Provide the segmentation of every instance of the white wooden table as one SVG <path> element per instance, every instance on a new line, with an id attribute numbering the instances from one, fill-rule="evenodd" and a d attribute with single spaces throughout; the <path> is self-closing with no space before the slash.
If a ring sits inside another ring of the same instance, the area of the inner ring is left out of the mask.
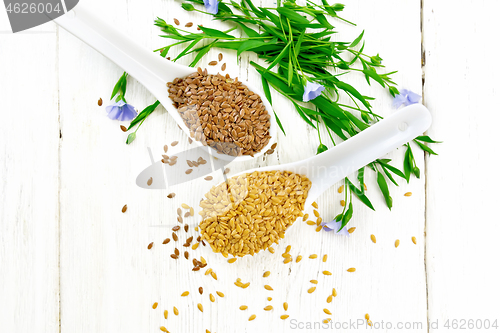
<path id="1" fill-rule="evenodd" d="M 434 115 L 429 135 L 445 143 L 432 146 L 440 156 L 424 156 L 420 150 L 415 150 L 422 177 L 390 188 L 395 206 L 389 212 L 370 172 L 367 181 L 368 192 L 377 212 L 370 211 L 355 199 L 355 213 L 350 225 L 357 229 L 349 238 L 324 233 L 297 221 L 273 254 L 266 252 L 228 264 L 224 258 L 201 246 L 191 254 L 205 257 L 218 276 L 217 282 L 202 272 L 191 272 L 191 261 L 170 259 L 174 244 L 161 245 L 175 223 L 176 209 L 184 202 L 194 207 L 211 184 L 202 180 L 160 191 L 143 190 L 135 185 L 135 178 L 150 162 L 147 147 L 159 158 L 163 145 L 179 139 L 180 144 L 171 150 L 180 151 L 188 147 L 188 141 L 162 107 L 145 122 L 133 144 L 128 146 L 117 122 L 108 120 L 96 101 L 102 97 L 106 104 L 113 86 L 122 70 L 85 44 L 51 23 L 17 34 L 11 34 L 5 11 L 0 9 L 0 212 L 0 332 L 159 332 L 160 325 L 172 332 L 289 332 L 330 317 L 334 323 L 364 322 L 356 329 L 349 325 L 340 331 L 368 330 L 363 317 L 368 312 L 377 330 L 409 332 L 453 332 L 453 320 L 474 320 L 474 325 L 500 322 L 499 251 L 500 220 L 497 212 L 500 182 L 496 172 L 500 93 L 497 62 L 500 1 L 491 0 L 479 1 L 406 0 L 363 1 L 347 0 L 344 16 L 359 24 L 354 28 L 338 23 L 341 38 L 352 38 L 365 28 L 366 52 L 380 54 L 389 70 L 400 70 L 394 77 L 399 86 L 423 94 L 423 102 Z M 218 27 L 200 14 L 181 10 L 180 3 L 172 0 L 82 0 L 101 16 L 150 49 L 166 45 L 152 23 L 156 16 Z M 289 103 L 274 92 L 275 109 L 289 135 L 279 134 L 277 153 L 252 162 L 230 165 L 232 173 L 259 166 L 285 163 L 314 155 L 318 142 L 316 133 L 301 120 Z M 375 110 L 384 116 L 393 112 L 389 95 L 377 87 L 367 87 L 363 77 L 350 76 L 350 83 L 362 87 L 364 93 L 376 97 Z M 242 56 L 238 66 L 235 53 L 224 52 L 229 70 L 254 83 L 260 79 L 248 63 L 256 57 Z M 336 185 L 317 201 L 323 219 L 332 219 L 341 209 Z M 140 110 L 156 99 L 131 78 L 127 98 Z M 290 243 L 292 256 L 304 255 L 302 262 L 284 265 L 280 255 Z M 402 166 L 402 149 L 389 154 L 397 166 Z M 237 277 L 252 284 L 245 290 L 233 284 Z M 312 254 L 328 254 L 328 262 L 306 258 Z M 208 293 L 223 292 L 226 296 L 210 303 Z M 325 300 L 335 287 L 339 295 L 329 305 Z M 287 321 L 280 320 L 285 300 L 289 305 Z M 319 281 L 315 293 L 307 293 L 312 278 Z M 334 275 L 325 277 L 320 271 L 329 269 Z M 185 289 L 191 291 L 190 297 L 179 297 Z M 272 272 L 270 278 L 261 278 L 266 269 Z M 274 291 L 265 291 L 263 284 L 273 285 Z M 263 311 L 265 305 L 274 305 L 274 311 Z M 237 308 L 245 303 L 250 308 L 244 312 Z M 203 303 L 204 313 L 197 310 L 196 303 Z M 257 314 L 256 321 L 246 321 L 251 314 Z M 172 306 L 179 308 L 179 316 L 173 315 Z M 356 273 L 345 272 L 348 267 L 356 267 Z M 120 211 L 124 204 L 129 206 L 125 215 Z M 177 193 L 174 199 L 166 198 L 169 192 Z M 164 309 L 169 311 L 168 321 L 163 318 Z M 377 237 L 376 245 L 370 239 L 371 233 Z M 201 286 L 205 289 L 202 296 L 196 290 Z M 394 243 L 397 238 L 402 244 L 396 249 Z M 205 59 L 216 58 L 216 50 Z M 322 313 L 327 307 L 333 315 Z"/>

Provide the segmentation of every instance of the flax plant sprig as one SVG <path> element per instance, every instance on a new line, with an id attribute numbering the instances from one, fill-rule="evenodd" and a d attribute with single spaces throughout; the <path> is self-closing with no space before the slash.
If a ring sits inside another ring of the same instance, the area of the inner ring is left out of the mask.
<path id="1" fill-rule="evenodd" d="M 163 33 L 159 36 L 176 41 L 155 51 L 166 57 L 173 46 L 182 45 L 184 50 L 170 57 L 175 61 L 193 53 L 194 58 L 190 64 L 193 68 L 212 48 L 236 50 L 238 56 L 244 52 L 254 52 L 266 65 L 250 62 L 261 77 L 264 94 L 272 105 L 271 87 L 292 103 L 296 111 L 305 122 L 319 131 L 319 126 L 325 126 L 332 146 L 355 135 L 383 118 L 373 111 L 370 102 L 375 99 L 362 94 L 345 80 L 349 75 L 363 75 L 370 86 L 373 81 L 394 97 L 400 93 L 391 77 L 395 72 L 385 72 L 380 55 L 369 55 L 365 53 L 364 31 L 352 41 L 335 41 L 330 37 L 337 32 L 330 21 L 341 21 L 350 25 L 355 24 L 339 16 L 345 6 L 341 4 L 330 4 L 324 0 L 319 5 L 307 0 L 305 6 L 299 5 L 292 0 L 278 1 L 276 7 L 257 7 L 249 0 L 220 1 L 217 8 L 207 7 L 210 13 L 203 9 L 204 0 L 186 0 L 181 7 L 187 11 L 195 11 L 210 15 L 213 19 L 230 23 L 234 26 L 224 31 L 198 25 L 199 33 L 176 27 L 159 18 L 154 22 Z M 377 183 L 389 208 L 393 208 L 387 180 L 396 185 L 396 176 L 409 182 L 412 174 L 419 179 L 420 171 L 415 162 L 411 144 L 407 143 L 402 171 L 391 165 L 389 159 L 379 159 L 369 164 L 368 168 L 376 173 Z M 370 208 L 374 209 L 364 190 L 364 180 L 365 166 L 357 172 L 357 186 L 346 177 L 345 205 L 343 211 L 334 219 L 342 222 L 341 230 L 353 216 L 352 194 Z M 425 144 L 438 142 L 425 135 L 414 139 L 414 144 L 430 154 L 436 153 Z M 310 85 L 325 87 L 310 98 Z M 329 149 L 320 139 L 318 154 Z M 275 112 L 276 121 L 286 136 L 285 129 Z M 340 100 L 341 95 L 347 97 L 349 104 Z"/>

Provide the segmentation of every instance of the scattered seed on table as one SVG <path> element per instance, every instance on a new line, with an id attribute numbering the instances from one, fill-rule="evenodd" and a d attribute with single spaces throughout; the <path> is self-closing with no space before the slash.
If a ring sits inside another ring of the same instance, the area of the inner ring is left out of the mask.
<path id="1" fill-rule="evenodd" d="M 285 320 L 290 316 L 288 315 L 282 315 L 279 317 L 283 320 Z"/>
<path id="2" fill-rule="evenodd" d="M 171 146 L 175 146 L 180 142 L 177 141 L 175 141 L 171 143 Z"/>
<path id="3" fill-rule="evenodd" d="M 403 195 L 407 197 L 408 197 L 412 196 L 412 192 L 407 192 Z"/>
<path id="4" fill-rule="evenodd" d="M 164 152 L 167 153 L 168 151 L 168 145 L 164 145 L 163 149 L 164 147 Z"/>
<path id="5" fill-rule="evenodd" d="M 198 248 L 199 244 L 200 243 L 197 243 L 192 246 L 192 250 L 196 250 Z"/>
<path id="6" fill-rule="evenodd" d="M 250 282 L 249 282 L 242 284 L 241 288 L 246 289 L 250 284 Z"/>
<path id="7" fill-rule="evenodd" d="M 208 176 L 204 178 L 205 180 L 209 181 L 213 179 L 213 177 L 212 176 Z"/>
<path id="8" fill-rule="evenodd" d="M 315 217 L 319 217 L 320 216 L 318 211 L 317 210 L 313 210 L 313 212 L 315 216 Z"/>
<path id="9" fill-rule="evenodd" d="M 310 282 L 314 284 L 318 284 L 318 281 L 313 279 L 314 280 L 310 280 Z"/>
<path id="10" fill-rule="evenodd" d="M 316 223 L 314 221 L 310 220 L 306 222 L 307 224 L 313 226 L 311 225 L 316 225 Z"/>
<path id="11" fill-rule="evenodd" d="M 180 253 L 178 249 L 176 247 L 174 250 L 175 255 L 177 255 L 177 257 Z"/>
<path id="12" fill-rule="evenodd" d="M 217 65 L 218 62 L 216 61 L 211 61 L 207 64 L 210 66 L 214 66 Z"/>
<path id="13" fill-rule="evenodd" d="M 283 253 L 282 256 L 284 258 L 289 258 L 292 256 L 288 253 Z"/>
<path id="14" fill-rule="evenodd" d="M 322 221 L 322 218 L 320 217 L 318 217 L 316 223 L 317 226 L 320 226 Z"/>
<path id="15" fill-rule="evenodd" d="M 324 313 L 325 313 L 329 315 L 331 315 L 331 312 L 327 309 L 325 308 L 323 309 Z"/>
<path id="16" fill-rule="evenodd" d="M 413 236 L 412 238 L 412 242 L 415 244 L 417 244 L 417 240 L 416 237 Z"/>
<path id="17" fill-rule="evenodd" d="M 322 262 L 326 262 L 328 257 L 326 253 L 325 255 L 324 255 L 322 260 L 324 261 Z"/>
<path id="18" fill-rule="evenodd" d="M 291 249 L 291 245 L 288 245 L 285 250 L 285 253 L 289 253 Z"/>
<path id="19" fill-rule="evenodd" d="M 268 249 L 270 253 L 274 254 L 275 253 L 275 249 L 273 247 L 269 247 Z"/>
<path id="20" fill-rule="evenodd" d="M 98 106 L 102 106 L 103 102 L 102 98 L 99 98 L 98 103 L 97 102 Z"/>
<path id="21" fill-rule="evenodd" d="M 189 259 L 189 252 L 185 251 L 184 253 L 184 257 L 187 259 Z"/>
<path id="22" fill-rule="evenodd" d="M 375 235 L 371 234 L 371 236 L 370 237 L 373 243 L 376 243 L 376 239 Z"/>
<path id="23" fill-rule="evenodd" d="M 153 247 L 154 242 L 151 242 L 148 246 L 147 248 L 150 249 Z"/>
<path id="24" fill-rule="evenodd" d="M 163 332 L 169 333 L 168 332 L 168 331 L 164 326 L 160 326 L 160 330 Z"/>
<path id="25" fill-rule="evenodd" d="M 183 220 L 181 216 L 179 216 L 178 215 L 177 220 L 179 223 L 183 223 Z"/>
<path id="26" fill-rule="evenodd" d="M 352 227 L 348 229 L 348 232 L 351 234 L 355 231 L 356 227 Z"/>
<path id="27" fill-rule="evenodd" d="M 264 285 L 264 288 L 267 290 L 271 291 L 274 289 L 272 287 L 268 285 Z"/>
<path id="28" fill-rule="evenodd" d="M 226 69 L 226 63 L 223 63 L 222 67 L 221 65 L 221 71 L 225 71 Z"/>
<path id="29" fill-rule="evenodd" d="M 230 171 L 230 169 L 228 168 L 226 168 L 223 173 L 224 174 L 228 174 Z"/>
<path id="30" fill-rule="evenodd" d="M 338 193 L 342 193 L 344 188 L 344 185 L 341 185 L 338 189 Z"/>
<path id="31" fill-rule="evenodd" d="M 354 272 L 357 270 L 354 268 L 350 268 L 346 270 L 349 272 Z"/>
<path id="32" fill-rule="evenodd" d="M 284 259 L 283 263 L 286 264 L 291 262 L 292 260 L 292 258 L 290 257 L 288 257 Z"/>
<path id="33" fill-rule="evenodd" d="M 168 311 L 166 310 L 164 310 L 164 318 L 167 319 L 168 319 Z"/>
<path id="34" fill-rule="evenodd" d="M 181 297 L 185 297 L 189 295 L 189 291 L 186 291 L 182 293 L 181 296 Z"/>
<path id="35" fill-rule="evenodd" d="M 398 238 L 395 242 L 395 246 L 397 249 L 398 245 L 399 247 L 400 241 Z"/>
<path id="36" fill-rule="evenodd" d="M 232 258 L 227 260 L 229 264 L 230 263 L 233 263 L 238 259 L 236 258 Z"/>
<path id="37" fill-rule="evenodd" d="M 180 23 L 178 19 L 174 18 L 174 22 L 176 25 L 180 25 Z"/>
<path id="38" fill-rule="evenodd" d="M 124 205 L 121 211 L 123 212 L 121 213 L 125 213 L 126 212 L 128 207 L 126 206 L 128 205 Z"/>
<path id="39" fill-rule="evenodd" d="M 328 276 L 333 274 L 329 271 L 325 271 L 327 270 L 323 271 L 324 276 L 325 275 L 329 275 Z"/>
<path id="40" fill-rule="evenodd" d="M 309 215 L 310 214 L 306 214 L 304 215 L 302 220 L 305 221 L 308 219 Z"/>
<path id="41" fill-rule="evenodd" d="M 300 254 L 298 257 L 297 255 L 296 262 L 296 263 L 300 262 L 302 258 L 302 257 Z"/>
<path id="42" fill-rule="evenodd" d="M 222 53 L 219 53 L 218 56 L 218 61 L 222 61 L 223 57 Z"/>
<path id="43" fill-rule="evenodd" d="M 345 205 L 345 201 L 343 200 L 341 200 L 340 203 L 343 208 Z"/>
<path id="44" fill-rule="evenodd" d="M 265 273 L 264 271 L 263 277 L 267 277 L 272 273 L 270 271 L 266 271 Z"/>
<path id="45" fill-rule="evenodd" d="M 154 302 L 156 303 L 153 303 L 152 308 L 155 309 L 157 308 L 158 304 L 158 302 Z"/>
<path id="46" fill-rule="evenodd" d="M 248 320 L 249 321 L 251 321 L 255 319 L 256 317 L 256 315 L 254 314 L 250 316 Z"/>
<path id="47" fill-rule="evenodd" d="M 193 170 L 194 169 L 189 169 L 185 171 L 186 174 L 190 174 Z"/>
<path id="48" fill-rule="evenodd" d="M 175 226 L 171 229 L 174 231 L 176 231 L 180 230 L 180 226 Z"/>
<path id="49" fill-rule="evenodd" d="M 241 310 L 247 310 L 248 308 L 248 306 L 244 305 L 242 305 L 238 308 Z"/>
<path id="50" fill-rule="evenodd" d="M 308 289 L 307 292 L 309 293 L 313 293 L 316 289 L 316 287 L 312 287 Z"/>
<path id="51" fill-rule="evenodd" d="M 273 309 L 273 306 L 269 305 L 265 307 L 264 308 L 265 311 L 269 311 Z"/>
<path id="52" fill-rule="evenodd" d="M 368 320 L 370 320 L 370 317 L 368 313 L 365 314 L 365 319 Z"/>
<path id="53" fill-rule="evenodd" d="M 175 197 L 175 193 L 171 193 L 166 196 L 169 198 L 174 198 Z"/>
<path id="54" fill-rule="evenodd" d="M 192 207 L 191 206 L 189 212 L 191 216 L 194 216 L 194 208 Z"/>
<path id="55" fill-rule="evenodd" d="M 147 182 L 147 185 L 150 186 L 151 186 L 153 182 L 153 178 L 151 177 L 150 177 Z"/>
<path id="56" fill-rule="evenodd" d="M 313 254 L 309 256 L 309 259 L 316 259 L 317 257 L 317 255 L 315 254 Z"/>
<path id="57" fill-rule="evenodd" d="M 171 258 L 176 259 L 178 259 L 178 255 L 172 254 L 171 255 L 170 254 Z"/>
<path id="58" fill-rule="evenodd" d="M 179 315 L 179 311 L 178 310 L 174 305 L 173 310 L 173 311 L 175 315 Z"/>
<path id="59" fill-rule="evenodd" d="M 178 237 L 173 231 L 172 236 L 172 237 L 174 241 L 178 241 Z"/>
<path id="60" fill-rule="evenodd" d="M 315 202 L 313 202 L 312 205 L 314 208 L 318 209 L 318 204 Z"/>
<path id="61" fill-rule="evenodd" d="M 189 225 L 186 224 L 184 227 L 185 232 L 188 232 L 189 228 Z"/>
<path id="62" fill-rule="evenodd" d="M 332 296 L 335 297 L 337 296 L 337 292 L 335 288 L 333 288 L 332 291 Z"/>
<path id="63" fill-rule="evenodd" d="M 193 25 L 193 23 L 191 22 L 187 22 L 189 23 L 186 23 L 185 27 L 192 27 Z"/>
<path id="64" fill-rule="evenodd" d="M 284 302 L 283 305 L 284 310 L 287 311 L 288 309 L 288 303 L 286 302 Z"/>
<path id="65" fill-rule="evenodd" d="M 270 301 L 272 300 L 272 297 L 267 297 L 267 300 Z"/>
<path id="66" fill-rule="evenodd" d="M 330 294 L 327 298 L 327 303 L 331 303 L 333 298 L 332 294 L 331 296 Z"/>
<path id="67" fill-rule="evenodd" d="M 320 229 L 324 228 L 320 225 L 317 226 L 315 231 L 318 232 L 322 230 Z"/>
<path id="68" fill-rule="evenodd" d="M 170 238 L 166 238 L 163 242 L 162 244 L 168 244 L 170 242 Z"/>
<path id="69" fill-rule="evenodd" d="M 373 324 L 370 319 L 369 321 L 368 319 L 367 324 L 370 326 L 374 325 Z"/>
<path id="70" fill-rule="evenodd" d="M 211 274 L 210 275 L 216 280 L 217 280 L 217 276 L 215 272 L 213 271 L 209 273 Z"/>
<path id="71" fill-rule="evenodd" d="M 127 129 L 124 125 L 120 125 L 120 130 L 121 128 L 122 132 L 127 132 Z"/>
<path id="72" fill-rule="evenodd" d="M 218 291 L 216 291 L 217 295 L 222 298 L 224 297 L 224 294 L 222 292 Z"/>
<path id="73" fill-rule="evenodd" d="M 211 302 L 215 302 L 215 298 L 210 292 L 209 297 L 209 298 Z"/>
<path id="74" fill-rule="evenodd" d="M 198 303 L 197 306 L 199 310 L 199 311 L 203 312 L 203 307 L 201 303 Z"/>

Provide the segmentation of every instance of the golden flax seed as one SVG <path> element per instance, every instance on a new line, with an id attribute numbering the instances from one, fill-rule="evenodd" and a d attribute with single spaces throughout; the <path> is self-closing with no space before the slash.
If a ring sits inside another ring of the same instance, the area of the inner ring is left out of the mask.
<path id="1" fill-rule="evenodd" d="M 417 244 L 417 240 L 416 237 L 413 236 L 412 238 L 412 242 L 415 244 Z"/>
<path id="2" fill-rule="evenodd" d="M 357 270 L 354 268 L 350 268 L 346 270 L 349 272 L 354 272 Z"/>
<path id="3" fill-rule="evenodd" d="M 286 302 L 284 302 L 283 305 L 284 310 L 287 311 L 288 309 L 288 303 Z"/>
<path id="4" fill-rule="evenodd" d="M 309 293 L 313 293 L 316 289 L 316 287 L 312 287 L 308 289 L 307 292 Z"/>
<path id="5" fill-rule="evenodd" d="M 265 273 L 264 271 L 263 277 L 267 277 L 272 273 L 270 271 L 266 271 Z"/>
<path id="6" fill-rule="evenodd" d="M 373 243 L 376 243 L 376 239 L 375 235 L 371 234 L 371 236 L 370 237 Z"/>
<path id="7" fill-rule="evenodd" d="M 298 257 L 297 255 L 296 262 L 296 263 L 300 262 L 302 260 L 302 256 L 300 254 Z"/>
<path id="8" fill-rule="evenodd" d="M 152 308 L 155 309 L 157 308 L 158 304 L 158 302 L 154 302 L 156 303 L 153 303 Z"/>
<path id="9" fill-rule="evenodd" d="M 285 320 L 290 316 L 288 315 L 282 315 L 281 314 L 280 319 Z"/>
<path id="10" fill-rule="evenodd" d="M 250 316 L 248 320 L 249 321 L 251 321 L 255 319 L 256 317 L 256 315 L 254 314 Z"/>
<path id="11" fill-rule="evenodd" d="M 407 192 L 403 195 L 407 197 L 408 197 L 412 196 L 412 192 Z"/>
<path id="12" fill-rule="evenodd" d="M 242 305 L 238 308 L 241 310 L 247 310 L 248 308 L 248 306 L 244 305 Z"/>
<path id="13" fill-rule="evenodd" d="M 329 275 L 328 276 L 333 274 L 329 271 L 325 271 L 327 270 L 323 271 L 324 276 L 325 275 Z"/>
<path id="14" fill-rule="evenodd" d="M 273 306 L 269 305 L 265 307 L 264 308 L 265 311 L 269 311 L 273 309 Z"/>
<path id="15" fill-rule="evenodd" d="M 210 293 L 209 298 L 211 302 L 215 302 L 215 298 L 213 294 Z"/>
<path id="16" fill-rule="evenodd" d="M 398 245 L 399 247 L 400 241 L 398 238 L 395 242 L 395 246 L 397 249 Z"/>
<path id="17" fill-rule="evenodd" d="M 325 313 L 329 315 L 333 314 L 327 309 L 325 308 L 323 309 L 324 313 Z"/>

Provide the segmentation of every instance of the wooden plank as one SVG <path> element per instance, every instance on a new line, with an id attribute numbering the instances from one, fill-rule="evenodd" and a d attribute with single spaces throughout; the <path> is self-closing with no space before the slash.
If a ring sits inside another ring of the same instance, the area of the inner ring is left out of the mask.
<path id="1" fill-rule="evenodd" d="M 125 135 L 119 130 L 118 123 L 107 119 L 103 108 L 97 108 L 96 101 L 101 96 L 105 101 L 121 71 L 100 55 L 61 30 L 60 50 L 61 68 L 61 117 L 63 137 L 61 151 L 61 245 L 62 331 L 81 332 L 122 331 L 126 332 L 155 331 L 162 325 L 172 332 L 210 331 L 223 332 L 238 329 L 243 332 L 291 330 L 291 318 L 301 322 L 319 321 L 327 317 L 321 309 L 329 308 L 336 323 L 362 319 L 367 311 L 374 321 L 421 321 L 425 330 L 426 304 L 423 245 L 415 246 L 409 241 L 412 235 L 422 236 L 424 224 L 424 179 L 391 190 L 395 206 L 390 213 L 376 189 L 375 179 L 368 173 L 367 184 L 371 199 L 378 211 L 374 213 L 355 200 L 356 210 L 352 223 L 358 230 L 348 239 L 316 231 L 300 221 L 288 231 L 285 240 L 276 247 L 276 254 L 263 253 L 228 264 L 225 258 L 203 247 L 191 252 L 189 258 L 203 256 L 218 275 L 217 281 L 201 272 L 192 272 L 190 261 L 183 259 L 174 260 L 169 257 L 175 246 L 183 251 L 182 242 L 160 245 L 171 233 L 178 207 L 182 202 L 195 207 L 209 187 L 223 179 L 219 173 L 211 183 L 201 180 L 160 191 L 149 191 L 136 187 L 135 177 L 150 164 L 147 147 L 151 148 L 154 158 L 159 159 L 163 145 L 178 140 L 179 146 L 168 148 L 171 155 L 189 148 L 187 140 L 163 109 L 155 113 L 144 123 L 135 142 L 129 146 L 124 145 Z M 345 16 L 360 24 L 356 29 L 339 23 L 343 38 L 354 39 L 365 27 L 368 41 L 367 53 L 380 53 L 390 69 L 400 69 L 395 79 L 405 87 L 418 92 L 421 80 L 420 55 L 419 1 L 409 0 L 369 4 L 356 0 L 347 3 Z M 165 41 L 155 37 L 159 32 L 151 23 L 157 15 L 172 23 L 174 16 L 184 24 L 189 21 L 216 28 L 221 25 L 197 13 L 183 11 L 177 2 L 133 1 L 126 7 L 113 0 L 103 4 L 98 13 L 149 48 L 165 46 Z M 293 161 L 314 155 L 319 142 L 315 131 L 308 127 L 284 99 L 273 93 L 274 108 L 280 116 L 288 135 L 279 134 L 277 154 L 250 162 L 232 165 L 230 175 L 249 168 Z M 384 115 L 390 114 L 390 96 L 380 88 L 366 85 L 364 77 L 354 75 L 347 81 L 362 88 L 362 92 L 376 97 L 375 110 Z M 240 78 L 256 83 L 261 80 L 248 64 L 252 56 L 242 56 L 238 65 L 235 53 L 223 51 L 229 70 L 237 71 Z M 332 219 L 341 209 L 336 186 L 323 195 L 318 202 L 323 219 Z M 131 78 L 127 95 L 129 102 L 141 109 L 155 99 Z M 304 255 L 302 262 L 288 266 L 283 264 L 281 254 L 288 244 L 292 245 L 291 255 Z M 288 321 L 279 320 L 284 300 L 290 304 Z M 227 296 L 211 304 L 207 294 L 222 291 Z M 313 253 L 330 256 L 327 263 L 306 258 Z M 238 278 L 252 283 L 248 289 L 237 288 L 233 283 Z M 325 301 L 334 286 L 340 295 L 329 305 Z M 316 292 L 307 294 L 311 279 L 320 280 Z M 390 154 L 398 167 L 402 161 L 402 151 Z M 190 225 L 189 235 L 196 236 L 194 218 L 186 218 Z M 213 50 L 200 65 L 216 58 L 219 50 Z M 275 311 L 262 311 L 266 304 L 273 304 Z M 274 292 L 267 292 L 263 287 L 264 283 L 273 286 Z M 417 154 L 417 159 L 423 171 L 423 154 Z M 332 270 L 333 276 L 322 276 L 321 270 Z M 370 242 L 370 233 L 378 237 L 377 245 Z M 202 303 L 205 309 L 203 314 L 197 310 L 196 303 Z M 88 6 L 101 6 L 101 2 L 88 0 Z M 373 11 L 381 14 L 380 20 L 372 21 Z M 250 306 L 248 311 L 237 310 L 242 303 Z M 251 313 L 257 314 L 257 321 L 247 322 Z M 269 278 L 261 278 L 264 270 L 273 272 Z M 192 292 L 188 298 L 179 297 L 184 290 Z M 401 238 L 400 248 L 394 249 L 394 240 Z M 357 273 L 346 273 L 348 267 L 357 267 Z M 180 316 L 173 315 L 173 305 L 180 309 Z M 409 190 L 415 194 L 409 199 L 402 195 Z M 127 214 L 120 213 L 124 203 L 129 207 Z M 169 320 L 162 319 L 165 308 L 169 311 Z M 173 200 L 165 197 L 171 192 L 177 193 Z M 196 291 L 201 285 L 205 289 L 202 296 Z M 160 303 L 155 311 L 150 306 L 155 302 Z M 392 28 L 395 23 L 401 28 L 397 32 Z M 154 247 L 149 251 L 147 245 L 154 241 Z"/>
<path id="2" fill-rule="evenodd" d="M 496 190 L 500 185 L 498 178 L 491 173 L 497 161 L 495 152 L 496 132 L 492 127 L 500 121 L 500 116 L 495 102 L 500 96 L 500 92 L 493 79 L 500 75 L 500 70 L 492 62 L 499 46 L 491 42 L 491 33 L 498 30 L 498 20 L 494 15 L 500 8 L 500 3 L 493 1 L 474 2 L 464 0 L 453 14 L 442 1 L 424 1 L 424 5 L 425 89 L 425 102 L 433 114 L 434 125 L 429 133 L 437 140 L 444 140 L 443 144 L 433 146 L 439 155 L 428 157 L 427 206 L 426 216 L 427 252 L 426 257 L 429 294 L 429 321 L 434 322 L 439 321 L 439 329 L 431 328 L 431 332 L 446 332 L 445 321 L 459 320 L 458 325 L 464 324 L 460 320 L 479 319 L 500 320 L 500 289 L 498 285 L 499 271 L 491 259 L 500 249 L 496 238 L 500 231 L 496 212 L 497 200 Z M 468 17 L 467 28 L 457 33 L 457 26 L 463 24 L 461 17 Z"/>
<path id="3" fill-rule="evenodd" d="M 59 247 L 58 160 L 59 136 L 58 110 L 57 39 L 55 34 L 1 34 L 0 39 L 0 94 L 3 106 L 2 119 L 0 125 L 0 217 L 0 321 L 4 332 L 26 332 L 36 330 L 42 332 L 59 332 L 59 285 L 58 262 Z"/>

